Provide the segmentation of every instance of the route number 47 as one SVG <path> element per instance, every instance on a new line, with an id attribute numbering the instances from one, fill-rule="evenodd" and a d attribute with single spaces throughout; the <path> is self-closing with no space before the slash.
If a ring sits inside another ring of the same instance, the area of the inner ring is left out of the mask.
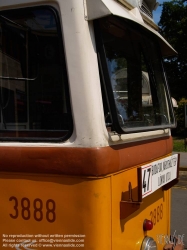
<path id="1" fill-rule="evenodd" d="M 151 179 L 150 181 L 151 177 L 151 167 L 143 169 L 142 170 L 142 178 L 143 176 L 142 185 L 142 190 L 143 188 L 142 193 L 144 194 L 150 191 L 151 189 Z"/>

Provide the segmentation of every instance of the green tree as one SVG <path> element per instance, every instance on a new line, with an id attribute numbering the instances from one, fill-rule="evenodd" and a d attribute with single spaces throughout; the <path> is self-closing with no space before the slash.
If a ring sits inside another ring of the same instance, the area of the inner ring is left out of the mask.
<path id="1" fill-rule="evenodd" d="M 178 107 L 179 108 L 175 109 L 175 114 L 177 121 L 177 127 L 175 131 L 176 133 L 180 135 L 180 134 L 184 135 L 185 123 L 184 110 L 184 106 L 187 105 L 187 99 L 183 98 L 178 102 Z"/>
<path id="2" fill-rule="evenodd" d="M 167 72 L 168 80 L 170 86 L 171 94 L 174 98 L 178 100 L 183 97 L 187 99 L 187 1 L 181 0 L 171 0 L 173 1 L 164 2 L 161 17 L 159 24 L 161 34 L 165 37 L 168 42 L 173 46 L 178 53 L 178 57 L 168 58 L 165 61 L 165 67 Z"/>

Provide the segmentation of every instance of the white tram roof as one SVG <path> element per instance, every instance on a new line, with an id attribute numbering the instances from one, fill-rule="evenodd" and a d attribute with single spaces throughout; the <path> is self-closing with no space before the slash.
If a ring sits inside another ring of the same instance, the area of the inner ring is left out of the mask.
<path id="1" fill-rule="evenodd" d="M 155 30 L 147 24 L 144 21 L 141 14 L 139 6 L 141 3 L 141 1 L 135 0 L 128 0 L 123 2 L 131 2 L 131 6 L 135 6 L 135 7 L 129 10 L 118 3 L 114 0 L 86 0 L 87 6 L 87 10 L 86 17 L 87 15 L 87 20 L 92 20 L 100 18 L 105 16 L 112 15 L 118 16 L 129 20 L 133 21 L 151 32 L 158 38 L 159 43 L 161 47 L 162 55 L 166 57 L 176 55 L 177 53 L 167 41 Z M 121 0 L 118 1 L 122 2 Z"/>
<path id="2" fill-rule="evenodd" d="M 157 3 L 156 4 L 156 0 L 84 0 L 85 17 L 88 21 L 100 18 L 107 16 L 112 15 L 118 16 L 132 21 L 138 24 L 153 33 L 157 37 L 161 47 L 162 55 L 166 57 L 176 55 L 177 53 L 164 38 L 160 35 L 156 29 L 152 28 L 154 26 L 146 24 L 150 22 L 146 22 L 143 20 L 140 9 L 141 9 L 142 3 L 146 4 L 150 12 L 152 12 Z M 28 4 L 32 3 L 41 4 L 49 2 L 45 0 L 39 0 L 41 1 L 35 0 L 0 0 L 0 6 L 2 9 L 9 8 L 14 6 L 18 6 L 23 7 L 23 4 Z M 57 2 L 61 3 L 66 4 L 66 1 L 61 2 L 61 0 L 51 0 L 51 3 Z M 156 26 L 152 20 L 150 23 L 154 24 Z M 144 12 L 144 17 L 146 16 Z M 74 1 L 76 0 L 72 0 L 72 2 Z M 81 5 L 81 0 L 80 3 Z"/>

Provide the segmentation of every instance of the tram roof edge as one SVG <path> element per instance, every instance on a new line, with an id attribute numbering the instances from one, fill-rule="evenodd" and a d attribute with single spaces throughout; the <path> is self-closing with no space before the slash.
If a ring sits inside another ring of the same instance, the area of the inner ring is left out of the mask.
<path id="1" fill-rule="evenodd" d="M 158 39 L 161 49 L 162 54 L 164 57 L 173 56 L 177 55 L 177 53 L 173 47 L 160 35 L 158 31 L 155 30 L 147 24 L 145 23 L 139 10 L 137 6 L 129 10 L 117 2 L 113 0 L 85 0 L 86 9 L 85 12 L 86 20 L 90 21 L 91 20 L 98 19 L 106 16 L 113 15 L 121 17 L 132 21 L 138 24 L 155 35 Z"/>

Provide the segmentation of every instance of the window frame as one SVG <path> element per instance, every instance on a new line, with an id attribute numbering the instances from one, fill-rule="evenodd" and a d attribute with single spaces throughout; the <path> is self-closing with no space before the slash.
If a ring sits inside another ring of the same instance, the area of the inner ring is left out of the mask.
<path id="1" fill-rule="evenodd" d="M 136 133 L 140 132 L 153 131 L 162 129 L 175 128 L 176 126 L 176 122 L 173 109 L 170 92 L 167 82 L 167 79 L 163 63 L 163 59 L 157 38 L 149 31 L 143 28 L 138 24 L 137 24 L 132 21 L 126 20 L 123 18 L 117 17 L 113 17 L 120 21 L 120 23 L 127 24 L 128 27 L 142 34 L 147 37 L 151 40 L 154 40 L 157 47 L 157 50 L 159 54 L 160 62 L 160 67 L 162 68 L 162 72 L 164 81 L 164 85 L 166 97 L 166 101 L 168 104 L 169 109 L 168 112 L 169 117 L 173 119 L 173 123 L 157 125 L 153 126 L 135 127 L 127 128 L 123 129 L 120 125 L 117 113 L 116 105 L 113 93 L 112 83 L 111 82 L 110 75 L 107 64 L 107 58 L 105 52 L 104 44 L 102 40 L 102 35 L 99 26 L 100 19 L 98 20 L 94 20 L 94 25 L 96 44 L 98 58 L 98 62 L 100 71 L 101 85 L 103 84 L 108 106 L 108 109 L 110 113 L 111 121 L 112 125 L 111 130 L 120 134 Z M 101 19 L 106 19 L 109 17 L 105 17 Z M 151 84 L 150 87 L 151 89 Z"/>
<path id="2" fill-rule="evenodd" d="M 10 9 L 0 11 L 0 16 L 6 13 L 11 13 L 11 11 L 16 12 L 16 11 L 33 10 L 38 10 L 42 9 L 51 11 L 53 14 L 56 24 L 56 28 L 58 36 L 59 44 L 60 44 L 59 48 L 60 54 L 61 67 L 63 74 L 63 79 L 64 83 L 61 82 L 61 85 L 63 85 L 64 91 L 66 98 L 66 105 L 67 113 L 69 116 L 69 127 L 64 136 L 55 137 L 49 136 L 51 137 L 48 137 L 44 135 L 46 137 L 36 137 L 38 136 L 30 137 L 8 137 L 10 136 L 4 137 L 0 136 L 0 142 L 4 141 L 27 142 L 55 142 L 55 143 L 59 142 L 63 142 L 70 138 L 73 132 L 73 128 L 74 126 L 73 124 L 72 111 L 70 99 L 70 93 L 68 77 L 67 72 L 67 66 L 65 54 L 65 50 L 62 31 L 64 27 L 61 27 L 61 22 L 58 11 L 55 7 L 49 5 L 45 5 L 37 6 L 36 4 L 36 6 L 20 8 Z M 12 132 L 16 134 L 18 132 L 26 132 L 29 134 L 36 132 L 37 134 L 37 130 L 31 129 L 33 130 L 24 129 L 26 130 L 5 130 L 5 129 L 0 131 L 0 135 L 6 132 Z M 41 132 L 44 134 L 49 133 L 52 131 L 53 134 L 63 132 L 63 130 L 51 130 L 43 129 Z M 23 81 L 31 81 L 31 82 L 36 79 L 34 79 L 33 79 L 24 78 L 19 80 Z M 10 77 L 10 81 L 13 77 Z M 38 61 L 37 64 L 39 63 Z"/>

